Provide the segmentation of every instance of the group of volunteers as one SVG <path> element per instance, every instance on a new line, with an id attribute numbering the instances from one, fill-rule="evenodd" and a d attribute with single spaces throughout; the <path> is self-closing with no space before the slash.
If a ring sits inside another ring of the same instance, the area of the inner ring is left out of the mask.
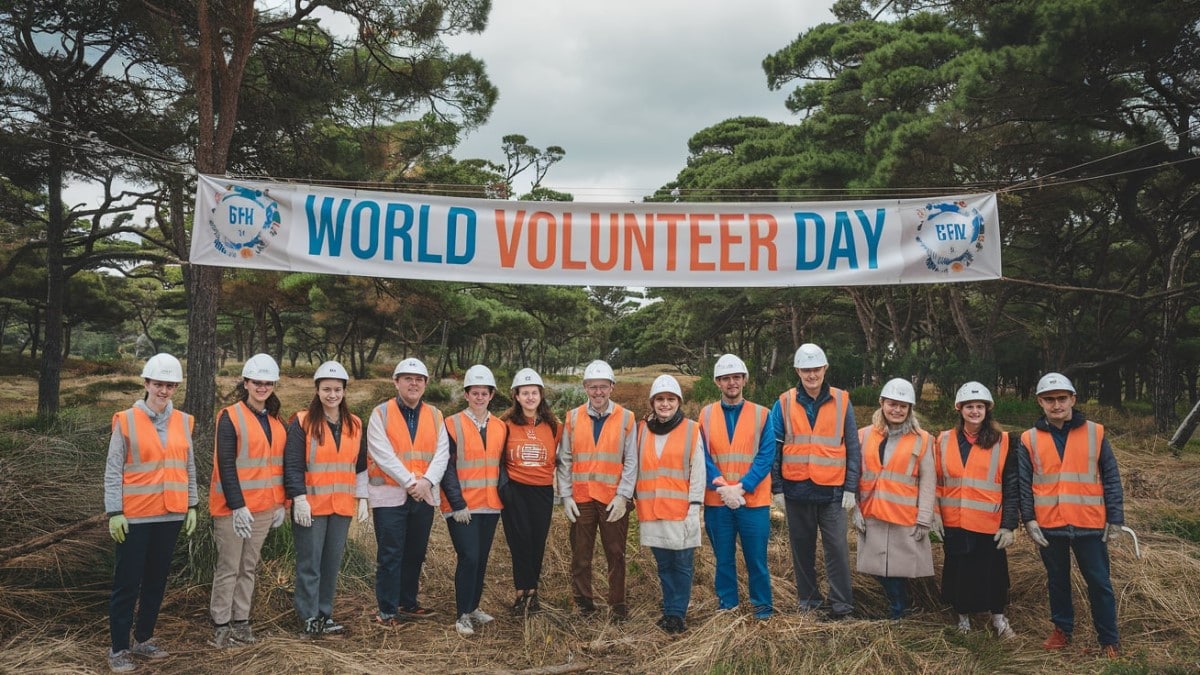
<path id="1" fill-rule="evenodd" d="M 767 554 L 772 500 L 785 511 L 799 609 L 833 621 L 854 614 L 848 532 L 857 532 L 856 569 L 879 579 L 893 620 L 909 614 L 908 579 L 933 576 L 931 532 L 945 543 L 941 595 L 957 614 L 959 631 L 970 631 L 972 614 L 987 612 L 997 636 L 1016 637 L 1005 615 L 1009 586 L 1007 551 L 1021 522 L 1046 566 L 1053 631 L 1042 646 L 1057 650 L 1070 644 L 1074 625 L 1070 559 L 1072 552 L 1087 585 L 1093 621 L 1104 656 L 1118 656 L 1120 650 L 1106 544 L 1123 526 L 1123 497 L 1117 465 L 1103 428 L 1075 409 L 1075 388 L 1061 373 L 1046 373 L 1036 387 L 1042 418 L 1021 434 L 1003 432 L 993 417 L 994 398 L 983 384 L 968 381 L 956 392 L 957 425 L 935 436 L 922 429 L 913 411 L 918 398 L 909 380 L 885 382 L 869 425 L 858 428 L 848 392 L 827 384 L 828 358 L 819 346 L 805 343 L 794 354 L 798 385 L 782 393 L 769 410 L 743 398 L 749 372 L 741 358 L 723 354 L 713 368 L 720 399 L 701 408 L 696 421 L 684 417 L 681 384 L 669 374 L 653 380 L 644 419 L 610 399 L 617 377 L 605 361 L 590 362 L 582 373 L 587 402 L 555 418 L 540 375 L 528 367 L 517 372 L 510 387 L 512 406 L 498 418 L 489 411 L 498 384 L 487 366 L 473 365 L 463 376 L 466 409 L 449 417 L 423 400 L 430 372 L 416 357 L 399 361 L 392 374 L 397 395 L 376 406 L 365 424 L 347 409 L 348 372 L 334 360 L 317 367 L 310 405 L 285 422 L 275 390 L 280 368 L 268 354 L 256 354 L 246 362 L 231 405 L 218 413 L 209 504 L 217 553 L 210 603 L 214 647 L 254 643 L 249 616 L 262 545 L 270 529 L 284 524 L 290 506 L 296 561 L 294 604 L 303 634 L 317 635 L 345 630 L 332 616 L 337 577 L 352 517 L 374 532 L 377 548 L 374 624 L 386 628 L 437 614 L 419 601 L 421 575 L 435 514 L 442 514 L 456 553 L 454 629 L 466 637 L 494 619 L 480 607 L 492 541 L 500 521 L 512 556 L 515 615 L 540 612 L 539 583 L 556 493 L 569 524 L 571 592 L 576 610 L 586 616 L 597 613 L 592 566 L 597 534 L 607 563 L 607 616 L 616 623 L 629 619 L 625 574 L 629 515 L 636 509 L 640 542 L 654 554 L 661 593 L 659 628 L 669 634 L 684 633 L 702 524 L 713 551 L 718 612 L 736 611 L 741 604 L 736 557 L 739 539 L 746 570 L 749 611 L 759 620 L 775 614 Z M 117 673 L 136 669 L 134 657 L 157 659 L 169 656 L 153 639 L 178 531 L 195 532 L 198 500 L 190 415 L 174 409 L 171 398 L 183 378 L 180 362 L 167 353 L 145 362 L 143 399 L 114 416 L 105 477 L 105 506 L 117 552 L 110 608 L 110 668 Z M 822 594 L 815 567 L 817 533 L 822 544 L 827 594 Z"/>

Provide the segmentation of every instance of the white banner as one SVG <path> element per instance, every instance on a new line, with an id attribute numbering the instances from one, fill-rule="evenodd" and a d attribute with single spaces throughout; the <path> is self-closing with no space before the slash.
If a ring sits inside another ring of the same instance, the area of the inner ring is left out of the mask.
<path id="1" fill-rule="evenodd" d="M 190 260 L 194 264 L 345 275 L 460 281 L 570 285 L 759 287 L 873 285 L 976 281 L 1000 278 L 999 214 L 994 193 L 918 199 L 779 203 L 607 203 L 523 202 L 404 194 L 199 176 Z"/>

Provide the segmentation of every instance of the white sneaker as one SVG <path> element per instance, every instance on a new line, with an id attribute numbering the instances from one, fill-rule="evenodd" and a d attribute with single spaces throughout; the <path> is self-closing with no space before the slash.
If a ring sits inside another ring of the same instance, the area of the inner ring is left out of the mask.
<path id="1" fill-rule="evenodd" d="M 111 671 L 118 673 L 131 672 L 136 670 L 136 665 L 132 659 L 128 649 L 113 653 L 110 648 L 108 655 L 108 662 Z"/>
<path id="2" fill-rule="evenodd" d="M 464 614 L 456 621 L 455 628 L 460 635 L 467 636 L 473 635 L 475 631 L 472 624 L 472 620 L 470 614 Z"/>
<path id="3" fill-rule="evenodd" d="M 968 633 L 971 629 L 970 620 L 969 615 L 959 613 L 958 618 L 957 630 L 961 633 Z"/>
<path id="4" fill-rule="evenodd" d="M 169 653 L 165 650 L 158 647 L 155 643 L 153 636 L 144 642 L 140 642 L 134 641 L 129 650 L 130 654 L 151 659 L 161 659 L 169 657 Z"/>
<path id="5" fill-rule="evenodd" d="M 1017 637 L 1015 632 L 1011 627 L 1008 621 L 1004 615 L 993 615 L 993 626 L 996 631 L 999 638 L 1004 639 L 1012 639 Z"/>
<path id="6" fill-rule="evenodd" d="M 478 608 L 477 608 L 468 614 L 473 624 L 481 626 L 493 621 L 495 618 Z"/>

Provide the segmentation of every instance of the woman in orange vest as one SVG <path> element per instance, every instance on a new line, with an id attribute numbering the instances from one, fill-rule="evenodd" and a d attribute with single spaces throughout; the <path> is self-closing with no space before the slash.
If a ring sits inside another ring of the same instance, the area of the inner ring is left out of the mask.
<path id="1" fill-rule="evenodd" d="M 656 625 L 668 634 L 679 634 L 687 630 L 685 618 L 692 591 L 695 551 L 701 544 L 700 512 L 707 484 L 704 440 L 699 424 L 684 417 L 681 409 L 682 393 L 678 380 L 669 375 L 660 375 L 652 384 L 650 391 L 651 412 L 638 427 L 638 472 L 636 486 L 638 528 L 641 545 L 649 547 L 655 558 L 662 594 L 662 615 Z"/>
<path id="2" fill-rule="evenodd" d="M 941 433 L 936 442 L 936 465 L 939 514 L 935 514 L 934 530 L 943 538 L 945 559 L 942 576 L 941 598 L 953 607 L 958 615 L 958 631 L 969 632 L 971 613 L 991 612 L 993 628 L 999 637 L 1007 639 L 1017 637 L 1004 614 L 1008 602 L 1009 574 L 1006 550 L 1013 543 L 1019 515 L 1018 466 L 1019 440 L 1001 430 L 992 417 L 993 399 L 989 390 L 979 382 L 967 382 L 956 391 L 955 406 L 960 418 L 955 429 Z"/>
<path id="3" fill-rule="evenodd" d="M 237 401 L 220 412 L 217 420 L 212 479 L 210 483 L 209 509 L 212 515 L 217 553 L 210 602 L 210 614 L 215 626 L 212 645 L 221 648 L 255 642 L 249 619 L 261 549 L 269 530 L 281 525 L 285 517 L 282 475 L 286 428 L 279 414 L 281 403 L 274 390 L 280 374 L 277 362 L 267 354 L 257 354 L 246 361 L 234 393 Z"/>
<path id="4" fill-rule="evenodd" d="M 541 605 L 537 594 L 554 502 L 554 482 L 556 451 L 561 427 L 544 396 L 544 384 L 537 372 L 528 367 L 516 372 L 511 388 L 512 406 L 502 417 L 506 427 L 506 442 L 500 480 L 499 491 L 504 508 L 501 513 L 504 533 L 512 558 L 512 571 L 516 597 L 511 611 L 517 615 L 538 612 Z"/>
<path id="5" fill-rule="evenodd" d="M 445 419 L 450 449 L 446 471 L 441 483 L 444 496 L 441 506 L 457 556 L 455 576 L 456 630 L 462 636 L 474 635 L 476 628 L 493 621 L 493 617 L 479 609 L 488 559 L 502 507 L 498 490 L 500 467 L 506 442 L 506 425 L 488 411 L 488 406 L 495 393 L 495 377 L 487 367 L 475 364 L 464 375 L 464 391 L 468 404 L 466 409 Z"/>
<path id="6" fill-rule="evenodd" d="M 109 609 L 111 644 L 108 659 L 112 672 L 129 672 L 136 668 L 132 656 L 160 659 L 170 655 L 155 644 L 153 636 L 180 528 L 190 537 L 197 521 L 196 505 L 198 501 L 192 439 L 193 417 L 174 409 L 171 398 L 183 377 L 179 360 L 164 352 L 150 358 L 143 367 L 145 395 L 128 409 L 114 415 L 104 478 L 104 496 L 110 534 L 116 543 L 114 578 Z"/>
<path id="7" fill-rule="evenodd" d="M 365 460 L 358 466 L 362 432 L 361 420 L 350 412 L 345 399 L 349 375 L 339 362 L 329 361 L 319 365 L 314 375 L 316 391 L 307 409 L 296 414 L 289 425 L 284 455 L 284 483 L 286 496 L 292 500 L 293 534 L 296 556 L 296 574 L 293 601 L 306 635 L 340 632 L 345 628 L 331 618 L 337 580 L 351 520 L 356 511 L 356 474 L 365 470 Z"/>
<path id="8" fill-rule="evenodd" d="M 872 425 L 860 429 L 859 436 L 862 447 L 862 470 L 853 517 L 854 525 L 859 534 L 857 548 L 857 568 L 859 572 L 875 575 L 883 587 L 889 603 L 889 618 L 897 620 L 909 613 L 907 586 L 909 578 L 934 576 L 932 557 L 928 534 L 934 522 L 933 516 L 936 505 L 936 482 L 932 436 L 921 429 L 913 412 L 916 396 L 912 383 L 898 377 L 886 383 L 880 393 L 880 408 L 873 414 Z"/>

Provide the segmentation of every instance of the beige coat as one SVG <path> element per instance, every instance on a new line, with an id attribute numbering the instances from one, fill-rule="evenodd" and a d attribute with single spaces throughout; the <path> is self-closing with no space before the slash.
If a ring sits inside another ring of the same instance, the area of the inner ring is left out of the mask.
<path id="1" fill-rule="evenodd" d="M 934 572 L 930 542 L 927 534 L 919 542 L 912 536 L 914 527 L 897 525 L 866 517 L 866 533 L 857 533 L 857 568 L 859 572 L 879 576 L 912 578 L 933 576 Z M 927 452 L 918 464 L 918 507 L 917 522 L 928 527 L 932 525 L 936 493 L 935 461 L 933 452 Z M 889 440 L 884 450 L 884 464 L 891 459 L 891 455 L 898 443 L 898 435 L 889 435 Z"/>

